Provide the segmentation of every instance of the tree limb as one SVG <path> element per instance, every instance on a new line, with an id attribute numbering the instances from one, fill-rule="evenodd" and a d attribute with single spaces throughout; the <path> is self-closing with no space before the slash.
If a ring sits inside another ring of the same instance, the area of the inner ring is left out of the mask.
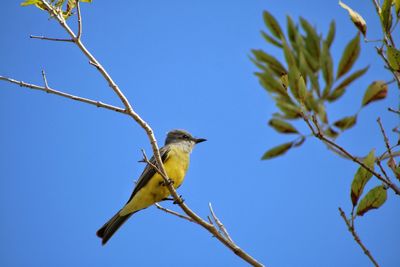
<path id="1" fill-rule="evenodd" d="M 163 178 L 169 191 L 176 202 L 185 213 L 187 215 L 217 238 L 217 239 L 245 261 L 254 266 L 264 266 L 253 258 L 234 243 L 225 238 L 213 225 L 205 221 L 190 209 L 186 204 L 182 202 L 171 182 L 166 172 L 162 162 L 156 138 L 152 129 L 147 122 L 138 115 L 133 109 L 127 98 L 105 69 L 89 51 L 81 41 L 79 31 L 77 36 L 68 25 L 65 20 L 61 12 L 55 8 L 45 0 L 41 0 L 41 1 L 50 15 L 56 19 L 61 26 L 66 31 L 73 41 L 88 59 L 91 64 L 94 65 L 121 101 L 125 107 L 124 113 L 128 115 L 138 123 L 141 127 L 145 131 L 151 145 L 156 163 L 155 167 Z M 38 39 L 48 40 L 56 38 L 43 37 Z M 10 78 L 2 79 L 4 80 L 12 82 Z M 33 85 L 29 88 L 40 89 Z M 65 95 L 65 93 L 58 92 L 59 95 Z M 79 21 L 78 22 L 78 28 L 81 27 Z M 22 85 L 17 81 L 13 82 Z"/>
<path id="2" fill-rule="evenodd" d="M 19 86 L 37 90 L 43 91 L 47 93 L 54 94 L 60 96 L 77 101 L 86 103 L 101 108 L 103 108 L 114 111 L 124 114 L 128 115 L 125 110 L 119 107 L 108 104 L 98 101 L 90 99 L 77 96 L 60 91 L 50 88 L 47 84 L 45 86 L 41 86 L 24 82 L 10 78 L 2 76 L 0 76 L 0 80 L 2 80 L 19 85 Z M 42 72 L 43 78 L 45 81 L 45 83 L 47 83 L 44 72 Z"/>

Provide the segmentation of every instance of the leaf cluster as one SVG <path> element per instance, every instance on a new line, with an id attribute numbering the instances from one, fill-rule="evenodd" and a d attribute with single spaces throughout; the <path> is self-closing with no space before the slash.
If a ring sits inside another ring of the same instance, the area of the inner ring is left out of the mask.
<path id="1" fill-rule="evenodd" d="M 86 2 L 91 4 L 92 0 L 51 0 L 47 2 L 52 6 L 52 7 L 61 12 L 65 20 L 66 19 L 68 18 L 73 14 L 72 11 L 76 6 L 78 1 L 81 2 Z M 21 6 L 26 6 L 33 5 L 42 10 L 46 10 L 47 12 L 47 8 L 45 4 L 44 4 L 42 0 L 27 0 L 23 2 L 22 1 Z"/>
<path id="2" fill-rule="evenodd" d="M 268 11 L 264 11 L 263 16 L 267 31 L 260 31 L 266 42 L 282 51 L 284 62 L 265 50 L 257 49 L 252 50 L 251 60 L 259 69 L 255 74 L 258 78 L 261 85 L 271 96 L 279 111 L 273 115 L 268 124 L 279 133 L 298 135 L 293 141 L 280 145 L 269 150 L 263 155 L 262 159 L 270 159 L 282 155 L 291 148 L 302 145 L 307 136 L 294 127 L 293 121 L 300 120 L 306 116 L 317 115 L 320 121 L 323 133 L 333 139 L 356 124 L 358 112 L 364 107 L 378 100 L 386 97 L 387 91 L 387 84 L 383 81 L 373 81 L 366 90 L 360 104 L 360 109 L 354 114 L 330 121 L 327 109 L 328 104 L 339 100 L 346 92 L 351 84 L 367 72 L 369 66 L 352 71 L 354 65 L 359 57 L 361 48 L 360 43 L 360 33 L 356 34 L 347 44 L 335 69 L 335 63 L 331 55 L 331 49 L 336 33 L 335 21 L 331 22 L 328 33 L 323 37 L 310 22 L 303 18 L 299 18 L 299 23 L 295 23 L 289 15 L 286 19 L 286 34 L 276 19 Z"/>

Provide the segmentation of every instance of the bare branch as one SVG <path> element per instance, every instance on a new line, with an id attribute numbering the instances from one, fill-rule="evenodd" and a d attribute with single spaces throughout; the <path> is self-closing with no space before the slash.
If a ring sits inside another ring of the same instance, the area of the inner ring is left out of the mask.
<path id="1" fill-rule="evenodd" d="M 82 35 L 82 20 L 81 16 L 80 5 L 79 0 L 76 0 L 77 17 L 78 23 L 78 28 L 77 39 L 80 39 Z"/>
<path id="2" fill-rule="evenodd" d="M 374 265 L 375 267 L 379 267 L 379 265 L 373 257 L 369 250 L 367 249 L 360 239 L 357 233 L 355 232 L 354 225 L 351 225 L 343 210 L 339 207 L 339 211 L 341 216 L 345 222 L 347 226 L 349 231 L 352 235 L 354 239 Z"/>
<path id="3" fill-rule="evenodd" d="M 389 107 L 388 110 L 389 111 L 394 113 L 400 115 L 400 111 L 399 110 L 395 110 L 395 109 Z"/>
<path id="4" fill-rule="evenodd" d="M 50 41 L 65 42 L 74 42 L 73 39 L 56 38 L 52 38 L 43 36 L 40 36 L 30 35 L 30 38 L 35 39 L 46 40 Z"/>
<path id="5" fill-rule="evenodd" d="M 234 243 L 234 241 L 233 241 L 225 227 L 219 219 L 215 214 L 213 210 L 212 205 L 213 204 L 209 203 L 209 208 L 212 216 L 218 227 L 222 232 L 225 237 L 231 242 Z"/>
<path id="6" fill-rule="evenodd" d="M 195 213 L 184 203 L 182 201 L 169 179 L 163 164 L 157 142 L 152 129 L 147 122 L 140 117 L 134 110 L 126 97 L 105 69 L 89 51 L 82 42 L 67 24 L 61 12 L 56 9 L 45 0 L 41 0 L 41 1 L 50 15 L 54 17 L 70 36 L 73 41 L 86 56 L 91 64 L 94 65 L 103 77 L 108 83 L 111 88 L 119 98 L 125 107 L 124 113 L 133 118 L 143 129 L 145 131 L 151 145 L 156 163 L 157 164 L 153 166 L 158 168 L 158 173 L 162 176 L 171 195 L 183 211 L 198 224 L 200 225 L 213 235 L 222 243 L 227 247 L 235 254 L 253 266 L 264 266 L 253 258 L 234 243 L 231 242 L 221 235 L 217 229 L 211 224 L 205 221 Z"/>
<path id="7" fill-rule="evenodd" d="M 386 134 L 380 118 L 379 116 L 377 120 L 377 121 L 379 125 L 380 129 L 382 133 L 389 157 L 388 166 L 395 172 L 396 167 L 396 163 L 393 156 L 389 142 L 389 140 Z"/>
<path id="8" fill-rule="evenodd" d="M 174 211 L 161 206 L 159 203 L 155 203 L 154 205 L 159 209 L 165 212 L 176 216 L 183 219 L 187 220 L 191 222 L 195 222 L 194 220 L 187 216 L 186 216 Z"/>
<path id="9" fill-rule="evenodd" d="M 390 177 L 388 176 L 385 170 L 381 164 L 381 161 L 379 160 L 377 160 L 377 164 L 383 174 L 388 181 L 391 181 Z"/>
<path id="10" fill-rule="evenodd" d="M 77 101 L 86 103 L 101 108 L 103 108 L 114 111 L 124 114 L 128 115 L 126 111 L 123 109 L 119 107 L 100 102 L 100 101 L 93 100 L 86 98 L 81 97 L 66 93 L 48 87 L 48 85 L 44 86 L 40 86 L 33 84 L 28 83 L 21 81 L 15 80 L 11 78 L 0 76 L 0 80 L 2 80 L 19 85 L 19 86 L 37 90 L 43 91 L 47 93 L 53 94 L 71 99 Z M 45 75 L 43 77 L 45 80 Z M 48 81 L 46 80 L 45 84 Z M 42 74 L 43 75 L 44 71 Z"/>
<path id="11" fill-rule="evenodd" d="M 46 75 L 44 70 L 42 70 L 42 76 L 44 83 L 46 89 L 49 89 L 49 86 L 47 80 Z"/>

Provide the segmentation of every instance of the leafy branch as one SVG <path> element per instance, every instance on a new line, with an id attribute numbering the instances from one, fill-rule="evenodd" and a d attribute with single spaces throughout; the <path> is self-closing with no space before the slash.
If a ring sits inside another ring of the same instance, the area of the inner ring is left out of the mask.
<path id="1" fill-rule="evenodd" d="M 379 80 L 371 82 L 365 91 L 359 108 L 355 113 L 331 122 L 328 113 L 327 104 L 337 101 L 345 94 L 351 84 L 365 74 L 368 70 L 369 66 L 350 72 L 361 52 L 360 39 L 362 35 L 366 41 L 367 29 L 366 23 L 362 16 L 341 1 L 340 6 L 347 10 L 352 21 L 359 31 L 353 39 L 349 40 L 338 63 L 335 71 L 333 59 L 330 52 L 330 47 L 334 40 L 336 32 L 334 20 L 330 25 L 329 31 L 326 36 L 318 33 L 315 28 L 304 18 L 300 18 L 297 25 L 291 17 L 287 16 L 287 26 L 285 34 L 278 22 L 268 11 L 264 11 L 263 18 L 269 32 L 260 32 L 266 42 L 282 51 L 285 61 L 281 62 L 277 58 L 263 50 L 252 50 L 253 56 L 251 60 L 259 70 L 255 73 L 261 85 L 273 99 L 279 111 L 274 114 L 267 124 L 279 133 L 287 135 L 297 135 L 293 140 L 269 149 L 262 157 L 263 161 L 283 155 L 292 148 L 301 146 L 307 138 L 314 137 L 318 139 L 337 155 L 355 162 L 359 167 L 353 179 L 350 193 L 352 204 L 351 220 L 348 220 L 340 208 L 341 214 L 354 238 L 373 263 L 378 266 L 375 260 L 357 235 L 354 228 L 354 220 L 373 209 L 377 209 L 383 205 L 387 198 L 387 190 L 392 190 L 396 195 L 400 195 L 400 189 L 398 183 L 400 179 L 400 166 L 394 159 L 400 155 L 398 149 L 399 143 L 390 145 L 380 118 L 378 123 L 382 133 L 386 149 L 380 156 L 376 158 L 374 149 L 365 157 L 356 157 L 335 141 L 339 136 L 356 125 L 358 115 L 363 108 L 374 103 L 379 100 L 386 98 L 389 85 L 395 80 L 400 90 L 400 53 L 396 48 L 392 35 L 399 18 L 400 1 L 384 0 L 382 7 L 377 6 L 377 12 L 380 17 L 383 35 L 381 46 L 377 47 L 378 54 L 384 59 L 385 67 L 394 75 L 394 80 L 390 81 Z M 373 176 L 382 184 L 373 188 L 363 196 L 364 187 Z M 311 133 L 303 133 L 292 123 L 301 120 L 305 122 Z M 386 160 L 391 173 L 387 172 L 381 163 Z M 400 114 L 397 110 L 389 109 L 392 113 Z M 398 19 L 392 28 L 394 17 Z M 376 164 L 379 168 L 380 172 L 374 169 Z M 398 181 L 390 178 L 394 175 Z M 377 5 L 378 1 L 372 0 Z"/>

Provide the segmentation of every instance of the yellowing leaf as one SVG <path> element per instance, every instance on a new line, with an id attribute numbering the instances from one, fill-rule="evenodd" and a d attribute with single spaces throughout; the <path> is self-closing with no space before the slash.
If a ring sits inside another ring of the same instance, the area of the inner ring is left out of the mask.
<path id="1" fill-rule="evenodd" d="M 25 6 L 37 4 L 37 3 L 41 1 L 39 0 L 27 0 L 23 2 L 22 1 L 21 6 Z"/>
<path id="2" fill-rule="evenodd" d="M 385 98 L 387 94 L 387 91 L 388 87 L 385 81 L 374 81 L 367 89 L 364 95 L 362 102 L 362 106 L 365 106 L 370 103 L 381 99 Z"/>
<path id="3" fill-rule="evenodd" d="M 362 216 L 367 212 L 373 209 L 377 209 L 382 206 L 385 202 L 387 198 L 387 192 L 383 185 L 375 187 L 368 192 L 360 202 L 357 208 L 356 214 L 359 216 Z"/>
<path id="4" fill-rule="evenodd" d="M 356 206 L 358 200 L 362 193 L 365 186 L 372 176 L 372 173 L 371 173 L 367 170 L 361 166 L 360 166 L 357 171 L 352 182 L 351 189 L 351 198 L 353 206 Z M 375 152 L 373 149 L 364 160 L 363 163 L 368 167 L 373 170 L 374 170 L 375 157 Z"/>
<path id="5" fill-rule="evenodd" d="M 335 122 L 334 125 L 342 130 L 346 130 L 354 126 L 356 122 L 357 118 L 356 114 L 355 116 L 351 116 L 345 117 Z"/>
<path id="6" fill-rule="evenodd" d="M 275 147 L 269 150 L 262 156 L 262 160 L 265 160 L 277 157 L 278 156 L 282 155 L 288 151 L 293 145 L 293 142 L 288 142 L 290 143 L 285 143 L 281 145 Z"/>
<path id="7" fill-rule="evenodd" d="M 277 131 L 281 133 L 290 134 L 294 133 L 298 133 L 297 129 L 289 123 L 285 121 L 278 119 L 274 118 L 270 120 L 268 124 L 272 127 Z"/>
<path id="8" fill-rule="evenodd" d="M 345 74 L 350 70 L 357 59 L 359 55 L 360 51 L 360 36 L 358 33 L 347 45 L 344 51 L 340 60 L 337 72 L 337 79 L 344 75 Z"/>
<path id="9" fill-rule="evenodd" d="M 343 8 L 347 10 L 349 14 L 352 21 L 358 29 L 364 36 L 365 38 L 367 30 L 367 26 L 365 21 L 361 15 L 342 2 L 340 1 L 339 0 L 339 5 Z"/>
<path id="10" fill-rule="evenodd" d="M 281 39 L 283 36 L 283 34 L 280 26 L 276 19 L 267 11 L 264 11 L 263 14 L 264 21 L 267 27 L 270 31 L 276 38 Z"/>
<path id="11" fill-rule="evenodd" d="M 400 51 L 390 46 L 388 46 L 387 49 L 387 58 L 389 62 L 390 67 L 394 70 L 396 71 L 400 71 Z"/>

